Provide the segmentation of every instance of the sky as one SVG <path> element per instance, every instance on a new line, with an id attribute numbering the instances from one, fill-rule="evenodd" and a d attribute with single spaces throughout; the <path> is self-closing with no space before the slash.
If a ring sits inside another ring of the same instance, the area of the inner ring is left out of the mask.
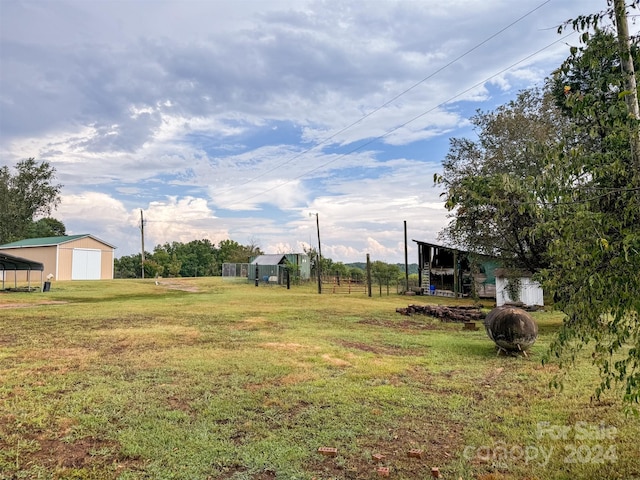
<path id="1" fill-rule="evenodd" d="M 57 182 L 63 184 L 60 205 L 51 215 L 64 223 L 68 234 L 91 234 L 116 247 L 116 257 L 140 253 L 142 216 L 146 252 L 163 243 L 207 239 L 216 244 L 225 239 L 259 246 L 266 253 L 298 253 L 317 245 L 319 223 L 322 255 L 345 263 L 366 261 L 404 262 L 404 225 L 406 221 L 410 263 L 418 260 L 414 240 L 434 242 L 449 219 L 433 175 L 440 172 L 451 138 L 475 138 L 469 119 L 477 110 L 490 111 L 514 98 L 521 89 L 540 85 L 568 55 L 570 46 L 579 44 L 576 33 L 557 34 L 557 27 L 568 19 L 606 9 L 606 0 L 224 0 L 0 0 L 0 167 L 31 157 L 55 167 Z"/>

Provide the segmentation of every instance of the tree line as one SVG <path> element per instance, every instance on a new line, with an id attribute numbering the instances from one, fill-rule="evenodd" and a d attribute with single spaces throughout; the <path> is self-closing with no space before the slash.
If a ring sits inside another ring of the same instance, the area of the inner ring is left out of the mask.
<path id="1" fill-rule="evenodd" d="M 157 276 L 170 277 L 220 276 L 222 272 L 222 265 L 226 263 L 249 263 L 252 258 L 265 253 L 254 241 L 245 246 L 231 239 L 223 240 L 216 245 L 206 238 L 186 243 L 176 242 L 167 243 L 154 247 L 153 252 L 145 252 L 144 269 L 144 277 L 148 278 Z M 335 278 L 357 282 L 365 282 L 366 268 L 364 263 L 347 264 L 322 256 L 320 260 L 321 274 L 325 281 Z M 404 268 L 396 264 L 390 264 L 380 261 L 371 262 L 371 272 L 372 280 L 381 287 L 393 285 L 404 278 Z M 133 254 L 114 259 L 115 278 L 142 278 L 142 254 Z M 311 279 L 317 278 L 318 259 L 317 250 L 312 247 L 304 248 L 304 253 L 309 257 L 311 266 Z M 296 266 L 289 266 L 293 271 Z"/>
<path id="2" fill-rule="evenodd" d="M 247 245 L 243 245 L 231 239 L 223 240 L 216 245 L 206 238 L 185 243 L 174 242 L 157 245 L 152 252 L 145 252 L 144 269 L 144 277 L 164 276 L 169 277 L 191 277 L 220 275 L 223 263 L 248 263 L 251 257 L 263 254 L 262 250 L 253 242 Z M 123 256 L 114 260 L 114 270 L 116 278 L 140 278 L 142 274 L 142 254 Z"/>

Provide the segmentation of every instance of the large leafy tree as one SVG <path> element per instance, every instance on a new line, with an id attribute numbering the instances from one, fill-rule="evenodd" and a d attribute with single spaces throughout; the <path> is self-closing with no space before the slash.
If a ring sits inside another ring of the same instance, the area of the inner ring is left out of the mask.
<path id="1" fill-rule="evenodd" d="M 554 190 L 550 190 L 548 198 L 556 203 L 552 218 L 542 227 L 554 237 L 548 248 L 550 264 L 544 275 L 547 286 L 557 293 L 557 305 L 567 314 L 563 329 L 552 349 L 561 359 L 571 359 L 587 342 L 593 345 L 593 359 L 600 370 L 602 382 L 597 390 L 598 395 L 616 383 L 624 385 L 624 399 L 633 406 L 640 401 L 640 173 L 633 149 L 640 123 L 630 112 L 625 78 L 622 73 L 618 44 L 614 35 L 597 29 L 594 34 L 582 36 L 586 43 L 581 47 L 573 49 L 570 56 L 557 71 L 553 80 L 557 101 L 573 124 L 576 134 L 584 141 L 568 155 L 550 158 L 548 173 L 563 182 Z M 637 38 L 630 49 L 637 59 Z"/>
<path id="2" fill-rule="evenodd" d="M 160 265 L 164 267 L 162 274 L 168 274 L 172 276 L 183 276 L 187 277 L 204 276 L 210 276 L 216 274 L 219 270 L 216 259 L 216 247 L 207 239 L 195 240 L 187 243 L 174 242 L 156 246 L 151 259 L 155 261 Z"/>
<path id="3" fill-rule="evenodd" d="M 561 145 L 566 148 L 569 124 L 555 104 L 552 92 L 547 88 L 521 91 L 516 99 L 490 112 L 478 112 L 471 119 L 478 139 L 451 138 L 449 151 L 443 163 L 444 173 L 435 176 L 435 182 L 445 188 L 446 207 L 452 212 L 450 224 L 440 235 L 447 242 L 478 253 L 499 256 L 510 266 L 537 272 L 548 264 L 546 253 L 549 237 L 537 228 L 548 207 L 545 203 L 547 185 L 536 180 L 545 167 L 547 156 Z"/>
<path id="4" fill-rule="evenodd" d="M 226 263 L 247 263 L 251 257 L 257 256 L 263 254 L 263 253 L 255 240 L 251 240 L 249 244 L 245 245 L 242 245 L 235 241 L 230 239 L 219 242 L 218 247 L 218 260 L 219 264 Z"/>
<path id="5" fill-rule="evenodd" d="M 33 222 L 29 227 L 27 231 L 27 238 L 35 238 L 57 236 L 62 236 L 66 234 L 66 227 L 62 222 L 54 218 L 46 217 Z"/>
<path id="6" fill-rule="evenodd" d="M 399 279 L 401 273 L 400 269 L 397 265 L 389 264 L 379 261 L 374 261 L 371 266 L 371 274 L 379 286 L 380 295 L 382 295 L 382 288 L 384 284 L 386 287 L 387 295 L 389 295 L 389 288 L 391 283 Z"/>
<path id="7" fill-rule="evenodd" d="M 636 406 L 640 399 L 640 161 L 635 151 L 640 122 L 630 109 L 628 79 L 622 72 L 620 45 L 614 34 L 596 29 L 582 35 L 583 45 L 574 49 L 539 95 L 529 92 L 491 114 L 480 114 L 472 120 L 478 129 L 479 141 L 454 140 L 446 160 L 444 174 L 435 180 L 444 186 L 448 206 L 455 214 L 444 236 L 478 252 L 499 254 L 509 263 L 538 271 L 547 291 L 554 293 L 556 304 L 566 315 L 562 330 L 549 352 L 570 363 L 586 344 L 592 346 L 592 358 L 602 374 L 598 395 L 616 383 L 623 384 L 625 401 Z M 592 17 L 577 21 L 578 29 L 592 24 Z M 638 44 L 636 38 L 628 50 L 637 59 Z"/>
<path id="8" fill-rule="evenodd" d="M 55 169 L 47 162 L 37 163 L 33 157 L 17 163 L 14 175 L 7 166 L 0 167 L 0 244 L 22 239 L 29 236 L 29 232 L 36 218 L 50 215 L 52 211 L 59 204 L 62 185 L 55 183 Z"/>

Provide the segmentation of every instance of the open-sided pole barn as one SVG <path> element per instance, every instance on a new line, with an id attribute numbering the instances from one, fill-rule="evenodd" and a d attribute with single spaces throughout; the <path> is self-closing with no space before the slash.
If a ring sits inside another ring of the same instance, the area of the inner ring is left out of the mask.
<path id="1" fill-rule="evenodd" d="M 17 288 L 17 271 L 22 271 L 26 272 L 29 291 L 31 288 L 31 272 L 40 272 L 40 285 L 43 286 L 43 276 L 44 266 L 42 263 L 10 255 L 4 253 L 0 253 L 0 276 L 2 280 L 2 289 L 5 290 L 5 283 L 7 279 L 7 272 L 13 272 L 14 288 Z"/>

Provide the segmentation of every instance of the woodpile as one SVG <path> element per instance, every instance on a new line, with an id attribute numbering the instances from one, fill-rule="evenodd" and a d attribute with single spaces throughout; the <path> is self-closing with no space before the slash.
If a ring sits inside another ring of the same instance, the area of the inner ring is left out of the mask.
<path id="1" fill-rule="evenodd" d="M 470 322 L 483 320 L 485 316 L 478 307 L 470 306 L 453 306 L 431 305 L 410 305 L 405 308 L 397 308 L 395 312 L 408 316 L 416 314 L 426 315 L 437 318 L 444 322 Z"/>

